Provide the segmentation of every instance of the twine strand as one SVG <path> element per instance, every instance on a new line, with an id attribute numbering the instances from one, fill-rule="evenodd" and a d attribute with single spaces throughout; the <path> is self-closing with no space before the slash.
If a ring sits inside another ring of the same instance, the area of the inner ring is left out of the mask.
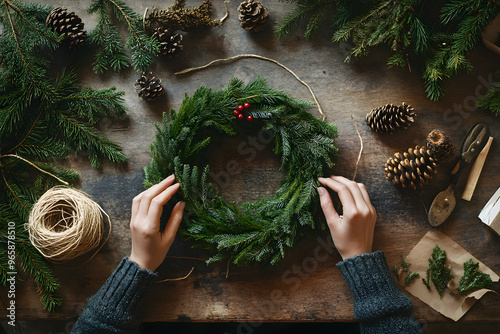
<path id="1" fill-rule="evenodd" d="M 29 221 L 26 227 L 29 232 L 30 241 L 35 248 L 47 259 L 54 262 L 62 262 L 71 260 L 82 255 L 99 246 L 105 232 L 103 218 L 104 214 L 109 224 L 109 231 L 105 240 L 88 261 L 93 258 L 106 242 L 111 232 L 111 222 L 105 211 L 84 192 L 70 188 L 54 187 L 45 192 L 34 205 L 29 216 Z"/>
<path id="2" fill-rule="evenodd" d="M 307 83 L 302 80 L 291 70 L 282 64 L 277 61 L 273 59 L 258 55 L 252 54 L 243 54 L 235 56 L 229 58 L 221 59 L 217 59 L 212 61 L 207 64 L 202 66 L 185 69 L 181 71 L 174 73 L 174 75 L 180 75 L 199 70 L 206 68 L 215 64 L 219 62 L 223 62 L 241 59 L 246 58 L 254 58 L 263 60 L 271 62 L 281 67 L 287 71 L 291 74 L 302 84 L 307 87 L 312 96 L 314 101 L 318 108 L 318 110 L 322 117 L 322 120 L 325 121 L 326 120 L 326 116 L 321 107 L 318 100 L 311 87 Z"/>
<path id="3" fill-rule="evenodd" d="M 11 157 L 16 158 L 25 162 L 31 166 L 35 168 L 41 172 L 46 174 L 54 178 L 64 185 L 69 186 L 69 183 L 52 174 L 49 172 L 42 169 L 31 162 L 30 161 L 19 156 L 14 154 L 4 154 L 6 155 L 1 155 L 0 158 L 7 157 Z"/>

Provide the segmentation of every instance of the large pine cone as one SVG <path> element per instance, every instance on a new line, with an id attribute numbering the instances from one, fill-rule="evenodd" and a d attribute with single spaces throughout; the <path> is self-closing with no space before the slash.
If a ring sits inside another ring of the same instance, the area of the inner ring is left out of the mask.
<path id="1" fill-rule="evenodd" d="M 450 139 L 445 133 L 439 130 L 435 129 L 428 135 L 427 140 L 427 147 L 430 153 L 437 163 L 443 163 L 449 161 L 455 157 L 455 148 L 452 141 Z"/>
<path id="2" fill-rule="evenodd" d="M 182 50 L 183 48 L 182 44 L 181 44 L 183 37 L 181 34 L 175 33 L 172 34 L 169 29 L 157 28 L 153 34 L 160 42 L 160 53 L 163 55 L 173 55 Z"/>
<path id="3" fill-rule="evenodd" d="M 414 118 L 416 115 L 412 106 L 408 105 L 403 102 L 401 106 L 397 106 L 390 104 L 374 109 L 366 115 L 366 121 L 369 127 L 374 131 L 392 133 L 401 128 L 406 128 L 414 122 Z"/>
<path id="4" fill-rule="evenodd" d="M 64 35 L 64 42 L 67 47 L 71 50 L 76 50 L 82 46 L 87 35 L 86 31 L 84 29 L 84 24 L 80 18 L 73 12 L 69 13 L 66 8 L 56 7 L 49 13 L 46 19 L 46 26 L 51 28 L 58 33 Z"/>
<path id="5" fill-rule="evenodd" d="M 410 148 L 408 152 L 400 153 L 395 153 L 393 158 L 388 159 L 385 169 L 385 175 L 387 179 L 395 184 L 399 184 L 404 188 L 416 188 L 422 185 L 428 184 L 436 170 L 436 163 L 434 159 L 426 148 L 417 146 L 414 149 Z"/>
<path id="6" fill-rule="evenodd" d="M 238 7 L 239 14 L 240 26 L 245 29 L 254 32 L 258 32 L 264 29 L 269 17 L 267 8 L 263 6 L 259 0 L 244 0 Z"/>
<path id="7" fill-rule="evenodd" d="M 136 81 L 135 85 L 139 90 L 138 96 L 143 100 L 150 101 L 155 100 L 164 94 L 164 90 L 161 84 L 161 80 L 155 77 L 147 78 L 146 74 L 143 72 L 140 78 Z"/>

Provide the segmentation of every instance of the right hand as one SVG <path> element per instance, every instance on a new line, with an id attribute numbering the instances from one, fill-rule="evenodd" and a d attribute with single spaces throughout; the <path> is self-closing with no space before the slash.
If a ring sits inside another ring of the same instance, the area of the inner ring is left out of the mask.
<path id="1" fill-rule="evenodd" d="M 132 244 L 132 249 L 129 259 L 135 262 L 143 269 L 148 269 L 154 272 L 159 265 L 163 262 L 168 251 L 173 242 L 182 219 L 185 202 L 179 202 L 174 206 L 169 220 L 163 232 L 160 232 L 160 218 L 162 214 L 163 207 L 179 189 L 179 183 L 173 184 L 175 177 L 171 175 L 159 183 L 153 186 L 135 197 L 132 204 L 132 215 L 130 225 Z"/>
<path id="2" fill-rule="evenodd" d="M 318 187 L 318 191 L 320 198 L 321 206 L 329 227 L 333 241 L 338 251 L 344 260 L 354 256 L 366 253 L 371 253 L 376 219 L 376 211 L 370 201 L 369 196 L 364 185 L 339 176 L 332 176 L 329 178 L 319 178 L 320 183 L 337 193 L 341 202 L 343 209 L 343 216 L 339 215 L 335 209 L 331 198 L 327 190 L 322 187 Z"/>

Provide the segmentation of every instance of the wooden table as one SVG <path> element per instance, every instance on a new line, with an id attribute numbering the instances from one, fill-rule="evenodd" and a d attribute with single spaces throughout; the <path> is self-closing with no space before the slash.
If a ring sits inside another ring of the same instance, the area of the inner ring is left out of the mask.
<path id="1" fill-rule="evenodd" d="M 83 265 L 73 263 L 52 266 L 61 283 L 62 306 L 54 314 L 43 311 L 33 283 L 29 280 L 19 283 L 17 316 L 19 320 L 40 319 L 73 319 L 78 316 L 89 297 L 96 292 L 121 259 L 130 252 L 129 223 L 131 199 L 143 189 L 144 168 L 152 158 L 147 151 L 156 131 L 152 123 L 160 120 L 162 112 L 179 108 L 185 93 L 192 94 L 201 84 L 218 89 L 235 76 L 247 80 L 260 76 L 268 77 L 270 85 L 289 91 L 293 97 L 311 99 L 308 90 L 286 72 L 273 64 L 253 59 L 229 63 L 189 75 L 175 77 L 174 71 L 204 64 L 214 59 L 246 53 L 253 53 L 276 59 L 291 69 L 315 91 L 329 121 L 339 125 L 339 138 L 335 141 L 341 152 L 332 173 L 352 177 L 360 144 L 350 115 L 355 119 L 364 142 L 364 149 L 355 180 L 365 183 L 378 214 L 373 248 L 384 250 L 391 266 L 408 253 L 431 228 L 427 221 L 426 211 L 435 195 L 445 187 L 451 166 L 443 165 L 431 184 L 419 191 L 401 190 L 385 180 L 383 171 L 386 160 L 394 153 L 425 142 L 426 135 L 435 128 L 443 130 L 459 145 L 468 128 L 478 121 L 489 122 L 494 137 L 500 137 L 500 120 L 487 111 L 474 109 L 475 94 L 484 94 L 493 71 L 498 68 L 499 58 L 480 44 L 473 50 L 471 58 L 475 68 L 471 74 L 461 74 L 446 83 L 446 98 L 437 104 L 427 99 L 418 73 L 410 73 L 405 69 L 386 69 L 387 50 L 376 50 L 356 64 L 344 64 L 349 48 L 347 44 L 332 44 L 326 26 L 312 42 L 305 41 L 299 32 L 283 41 L 277 40 L 271 23 L 262 33 L 251 34 L 239 27 L 236 12 L 238 1 L 229 4 L 230 17 L 221 27 L 191 32 L 184 36 L 184 51 L 177 57 L 156 61 L 153 71 L 166 89 L 165 97 L 154 103 L 140 102 L 132 86 L 138 75 L 131 70 L 97 76 L 91 72 L 92 50 L 85 50 L 75 55 L 57 54 L 65 65 L 76 67 L 84 84 L 97 88 L 115 85 L 126 91 L 126 103 L 129 109 L 127 119 L 102 121 L 99 126 L 113 140 L 119 142 L 130 159 L 127 164 L 119 166 L 106 165 L 102 170 L 93 170 L 83 154 L 71 158 L 67 165 L 79 171 L 81 176 L 78 187 L 92 195 L 110 215 L 114 227 L 109 241 L 91 262 Z M 277 266 L 270 269 L 226 267 L 226 263 L 207 265 L 199 259 L 208 259 L 209 253 L 192 249 L 190 244 L 177 239 L 160 271 L 160 278 L 182 277 L 195 267 L 190 277 L 184 280 L 157 284 L 152 291 L 144 314 L 147 321 L 233 321 L 245 323 L 265 321 L 353 321 L 352 297 L 335 264 L 340 260 L 326 231 L 314 231 L 300 241 Z M 500 238 L 477 219 L 479 211 L 500 185 L 500 149 L 496 138 L 491 149 L 475 193 L 470 203 L 460 200 L 448 222 L 438 228 L 495 271 L 500 274 Z M 251 164 L 236 152 L 237 145 L 242 139 L 228 139 L 217 149 L 209 162 L 215 172 L 222 170 L 229 159 L 237 160 L 243 168 L 222 191 L 224 197 L 238 202 L 256 200 L 275 192 L 283 175 L 278 171 L 279 160 L 267 146 Z M 380 105 L 404 102 L 416 107 L 417 121 L 408 130 L 392 135 L 381 135 L 369 130 L 364 121 L 367 112 Z M 460 321 L 471 322 L 500 322 L 500 302 L 497 295 L 487 294 Z M 416 318 L 426 323 L 449 320 L 412 296 Z M 273 0 L 266 0 L 272 21 L 281 19 L 294 6 Z M 95 18 L 85 13 L 90 1 L 72 2 L 72 9 L 83 18 L 88 30 L 95 26 Z M 215 18 L 223 15 L 223 0 L 214 0 Z M 141 14 L 145 8 L 140 2 L 126 1 Z M 52 5 L 63 4 L 61 0 L 43 0 Z M 160 8 L 174 1 L 159 1 Z M 194 259 L 179 259 L 174 257 L 190 257 Z M 194 6 L 201 1 L 189 1 Z"/>

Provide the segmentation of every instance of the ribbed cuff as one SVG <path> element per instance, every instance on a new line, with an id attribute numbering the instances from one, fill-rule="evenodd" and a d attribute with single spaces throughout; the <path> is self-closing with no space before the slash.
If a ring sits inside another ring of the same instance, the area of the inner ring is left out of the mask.
<path id="1" fill-rule="evenodd" d="M 125 257 L 120 263 L 98 292 L 90 298 L 87 306 L 92 314 L 94 312 L 98 313 L 92 315 L 98 318 L 103 317 L 104 323 L 121 328 L 130 328 L 138 325 L 140 320 L 138 307 L 147 296 L 152 286 L 157 279 L 157 275 L 149 270 L 140 268 L 138 264 Z"/>
<path id="2" fill-rule="evenodd" d="M 134 314 L 135 308 L 142 299 L 146 297 L 157 278 L 157 274 L 147 269 L 141 269 L 138 264 L 125 257 L 120 263 L 103 287 L 106 286 L 107 288 L 103 293 L 101 298 L 107 303 L 108 307 L 123 309 L 124 312 Z"/>
<path id="3" fill-rule="evenodd" d="M 413 305 L 410 299 L 399 290 L 389 268 L 383 251 L 374 251 L 376 252 L 359 255 L 345 260 L 337 264 L 353 295 L 354 301 L 354 313 L 357 319 L 361 321 L 369 321 L 392 314 L 400 313 L 407 314 L 411 313 Z"/>

